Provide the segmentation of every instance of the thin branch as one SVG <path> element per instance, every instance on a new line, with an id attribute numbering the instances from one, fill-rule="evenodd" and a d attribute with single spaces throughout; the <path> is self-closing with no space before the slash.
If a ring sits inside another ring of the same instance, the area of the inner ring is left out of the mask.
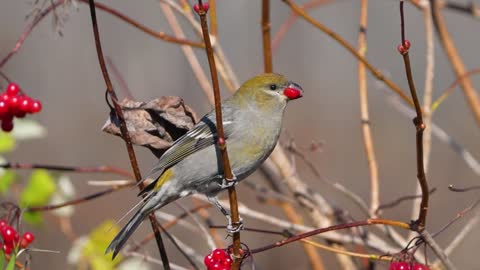
<path id="1" fill-rule="evenodd" d="M 292 11 L 289 17 L 285 21 L 279 28 L 278 30 L 275 34 L 272 40 L 272 50 L 273 54 L 276 51 L 280 44 L 283 39 L 291 27 L 298 18 L 298 15 L 294 12 Z M 312 0 L 301 6 L 305 11 L 331 3 L 335 2 L 335 0 Z"/>
<path id="2" fill-rule="evenodd" d="M 270 0 L 262 0 L 262 16 L 261 23 L 263 42 L 264 69 L 265 74 L 266 73 L 270 73 L 273 71 L 272 58 L 271 40 L 270 35 L 271 26 L 270 21 Z"/>
<path id="3" fill-rule="evenodd" d="M 422 194 L 421 193 L 418 195 L 411 195 L 403 196 L 390 202 L 384 203 L 380 205 L 376 211 L 378 212 L 380 210 L 385 209 L 392 208 L 400 204 L 405 201 L 414 200 L 420 198 L 422 198 Z M 436 190 L 436 188 L 432 188 L 429 192 L 431 194 L 435 192 Z"/>
<path id="4" fill-rule="evenodd" d="M 353 252 L 347 251 L 340 249 L 334 248 L 330 246 L 325 245 L 306 239 L 301 239 L 300 241 L 324 250 L 326 250 L 334 253 L 339 254 L 350 256 L 352 257 L 363 258 L 371 260 L 376 260 L 391 261 L 393 257 L 389 256 L 372 254 L 368 254 Z"/>
<path id="5" fill-rule="evenodd" d="M 366 219 L 368 220 L 348 223 L 330 226 L 325 228 L 317 229 L 304 233 L 293 236 L 266 246 L 250 250 L 253 254 L 261 252 L 295 242 L 300 240 L 306 238 L 327 232 L 358 227 L 363 226 L 375 225 L 379 225 L 379 224 L 398 227 L 403 229 L 410 230 L 410 226 L 409 224 L 397 221 L 381 219 Z"/>
<path id="6" fill-rule="evenodd" d="M 427 230 L 424 230 L 420 232 L 421 235 L 423 240 L 430 246 L 439 259 L 443 264 L 444 265 L 446 270 L 455 270 L 457 269 L 450 260 L 439 245 L 437 244 L 433 238 L 428 232 Z"/>
<path id="7" fill-rule="evenodd" d="M 44 169 L 54 171 L 70 172 L 81 173 L 110 173 L 115 174 L 129 178 L 134 178 L 131 173 L 119 168 L 104 165 L 95 167 L 90 167 L 68 166 L 56 165 L 38 164 L 34 164 L 11 162 L 7 162 L 9 163 L 0 164 L 0 168 L 11 169 L 29 169 L 27 170 L 36 169 Z"/>
<path id="8" fill-rule="evenodd" d="M 397 249 L 373 233 L 370 233 L 364 238 L 349 235 L 344 233 L 330 232 L 331 233 L 319 235 L 320 237 L 335 243 L 354 244 L 365 245 L 376 250 L 387 253 Z M 313 227 L 292 223 L 255 210 L 240 203 L 239 210 L 242 215 L 283 229 L 290 230 L 294 230 L 301 233 L 315 230 L 315 228 Z M 219 201 L 221 205 L 227 209 L 229 208 L 228 202 L 223 201 Z M 204 197 L 193 195 L 201 200 L 208 201 Z"/>
<path id="9" fill-rule="evenodd" d="M 107 89 L 113 103 L 116 115 L 119 121 L 122 137 L 125 142 L 132 168 L 137 182 L 141 181 L 142 178 L 133 147 L 124 116 L 111 82 L 109 76 L 105 62 L 101 45 L 99 32 L 96 15 L 94 0 L 89 0 L 90 12 L 98 59 L 100 65 Z M 156 218 L 152 212 L 149 216 L 150 223 L 155 234 L 157 244 L 163 263 L 164 269 L 169 270 L 170 268 L 168 258 L 165 247 L 162 240 L 161 234 L 158 228 Z M 143 183 L 138 188 L 144 188 Z"/>
<path id="10" fill-rule="evenodd" d="M 415 223 L 418 227 L 419 232 L 425 228 L 427 212 L 428 212 L 429 194 L 429 190 L 424 167 L 423 140 L 423 132 L 425 128 L 421 106 L 417 96 L 417 92 L 415 88 L 409 56 L 409 42 L 405 38 L 404 15 L 404 1 L 400 0 L 401 33 L 401 44 L 399 49 L 403 57 L 406 75 L 416 112 L 416 116 L 413 120 L 416 130 L 416 142 L 417 176 L 421 187 L 422 195 L 418 217 Z"/>
<path id="11" fill-rule="evenodd" d="M 446 1 L 446 2 L 442 4 L 443 8 L 447 8 L 451 10 L 459 12 L 467 15 L 471 15 L 475 18 L 480 18 L 480 7 L 476 6 L 473 1 L 469 1 L 471 2 L 466 4 L 464 3 L 459 3 L 456 1 Z"/>
<path id="12" fill-rule="evenodd" d="M 368 91 L 366 73 L 365 64 L 360 61 L 358 63 L 358 76 L 359 88 L 360 106 L 363 143 L 367 158 L 370 175 L 370 206 L 369 210 L 370 216 L 375 217 L 377 216 L 376 208 L 378 209 L 380 202 L 378 167 L 376 159 L 375 151 L 370 123 L 368 103 Z M 358 39 L 358 54 L 363 57 L 365 57 L 367 50 L 367 43 L 366 39 L 368 11 L 368 0 L 361 0 L 360 21 L 360 29 Z"/>
<path id="13" fill-rule="evenodd" d="M 199 8 L 198 13 L 200 17 L 203 36 L 206 48 L 206 53 L 208 59 L 214 94 L 215 104 L 216 125 L 218 140 L 217 142 L 219 147 L 222 160 L 224 178 L 228 181 L 235 181 L 232 173 L 227 150 L 227 146 L 224 134 L 223 126 L 221 100 L 217 72 L 213 50 L 211 43 L 206 16 L 206 11 L 203 5 L 202 0 L 198 0 L 198 4 Z M 241 223 L 238 208 L 237 196 L 234 184 L 228 190 L 229 200 L 230 204 L 231 220 L 233 226 L 237 226 Z M 242 261 L 241 249 L 240 232 L 236 232 L 232 234 L 233 242 L 233 248 L 234 262 L 232 268 L 234 270 L 239 269 Z"/>
<path id="14" fill-rule="evenodd" d="M 168 35 L 163 32 L 157 32 L 147 27 L 123 14 L 116 10 L 111 8 L 104 4 L 99 3 L 95 3 L 96 7 L 120 19 L 145 33 L 156 38 L 164 41 L 169 42 L 180 44 L 185 44 L 194 47 L 202 48 L 204 47 L 203 43 L 190 41 L 182 38 L 178 38 L 172 37 Z M 12 50 L 0 61 L 0 69 L 6 64 L 13 55 L 17 53 L 25 41 L 27 37 L 42 19 L 52 11 L 65 2 L 65 0 L 59 0 L 50 5 L 44 10 L 38 13 L 30 24 L 27 25 L 24 31 Z M 81 4 L 82 3 L 88 4 L 88 0 L 80 0 Z"/>
<path id="15" fill-rule="evenodd" d="M 217 37 L 218 35 L 218 30 L 217 17 L 216 12 L 217 14 L 217 9 L 216 0 L 209 0 L 209 7 L 210 25 L 210 34 L 213 36 Z"/>
<path id="16" fill-rule="evenodd" d="M 465 98 L 476 120 L 477 123 L 480 127 L 480 100 L 476 90 L 468 76 L 463 76 L 467 71 L 464 64 L 450 35 L 443 17 L 440 11 L 439 1 L 435 0 L 430 0 L 433 22 L 438 34 L 440 38 L 441 43 L 451 63 L 453 69 L 457 77 L 461 79 L 460 84 L 464 92 Z"/>
<path id="17" fill-rule="evenodd" d="M 49 6 L 44 10 L 37 14 L 34 19 L 31 23 L 27 25 L 24 31 L 12 50 L 0 61 L 0 69 L 4 66 L 13 55 L 18 52 L 19 48 L 20 49 L 28 35 L 29 35 L 39 22 L 41 22 L 44 17 L 50 12 L 63 3 L 66 0 L 60 0 Z"/>
<path id="18" fill-rule="evenodd" d="M 49 211 L 72 205 L 77 205 L 91 200 L 96 199 L 114 192 L 126 187 L 130 187 L 135 186 L 135 183 L 130 183 L 126 184 L 113 186 L 110 188 L 103 191 L 98 192 L 76 199 L 57 204 L 51 205 L 40 206 L 30 207 L 24 210 L 27 211 L 31 212 L 38 211 Z"/>
<path id="19" fill-rule="evenodd" d="M 204 48 L 203 42 L 196 42 L 180 38 L 178 38 L 168 35 L 163 32 L 158 32 L 145 26 L 116 10 L 106 5 L 99 3 L 95 3 L 95 7 L 108 13 L 118 18 L 134 27 L 151 36 L 156 38 L 167 42 L 190 46 L 198 48 Z M 88 4 L 89 0 L 81 0 L 79 1 Z"/>
<path id="20" fill-rule="evenodd" d="M 182 45 L 181 48 L 200 86 L 208 100 L 210 104 L 214 104 L 214 98 L 213 94 L 212 87 L 195 53 L 191 47 L 189 46 Z M 171 5 L 172 3 L 164 1 L 160 1 L 159 3 L 163 13 L 165 16 L 175 36 L 180 37 L 180 38 L 185 37 L 185 35 L 181 27 L 172 10 Z"/>
<path id="21" fill-rule="evenodd" d="M 432 113 L 431 108 L 433 92 L 434 62 L 434 43 L 433 22 L 432 22 L 430 5 L 428 1 L 422 1 L 422 8 L 425 28 L 426 46 L 426 63 L 423 104 L 423 110 L 425 126 L 424 137 L 423 141 L 424 145 L 424 149 L 423 162 L 426 173 L 428 173 L 432 142 Z M 420 211 L 420 204 L 413 204 L 411 215 L 411 220 L 415 219 L 415 215 Z M 421 191 L 421 186 L 417 185 L 415 193 L 420 195 Z M 413 232 L 406 238 L 412 238 L 415 236 Z"/>
<path id="22" fill-rule="evenodd" d="M 311 17 L 302 9 L 298 5 L 294 4 L 291 0 L 281 0 L 284 2 L 295 12 L 305 20 L 311 24 L 318 29 L 325 33 L 331 37 L 336 41 L 343 47 L 348 50 L 351 54 L 364 64 L 369 71 L 379 80 L 383 82 L 391 89 L 396 93 L 408 104 L 413 106 L 413 102 L 409 96 L 398 86 L 393 82 L 387 78 L 378 70 L 363 57 L 358 53 L 356 49 L 345 40 L 336 33 Z"/>
<path id="23" fill-rule="evenodd" d="M 458 84 L 462 81 L 463 77 L 466 77 L 480 74 L 480 68 L 478 69 L 474 69 L 469 71 L 455 80 L 446 90 L 442 91 L 442 93 L 436 100 L 432 105 L 431 108 L 432 113 L 438 109 L 439 105 L 443 103 L 446 99 L 455 89 Z"/>

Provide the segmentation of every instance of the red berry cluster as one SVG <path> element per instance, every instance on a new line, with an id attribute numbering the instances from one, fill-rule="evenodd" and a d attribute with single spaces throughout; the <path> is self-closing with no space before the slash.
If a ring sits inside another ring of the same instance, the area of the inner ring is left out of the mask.
<path id="1" fill-rule="evenodd" d="M 0 220 L 0 232 L 2 236 L 3 242 L 2 247 L 5 254 L 11 254 L 12 250 L 18 245 L 22 248 L 26 248 L 29 244 L 33 242 L 35 237 L 34 237 L 33 233 L 29 232 L 25 232 L 20 239 L 18 232 L 12 227 L 4 220 Z"/>
<path id="2" fill-rule="evenodd" d="M 391 262 L 389 269 L 390 270 L 429 270 L 429 267 L 423 264 L 417 263 L 412 264 L 407 262 L 402 261 L 398 261 L 396 262 Z"/>
<path id="3" fill-rule="evenodd" d="M 233 262 L 230 256 L 225 250 L 221 249 L 216 249 L 212 251 L 212 253 L 208 255 L 204 258 L 204 262 L 207 268 L 207 270 L 230 270 Z"/>
<path id="4" fill-rule="evenodd" d="M 28 113 L 32 114 L 40 112 L 42 105 L 39 100 L 35 100 L 28 96 L 29 95 L 20 94 L 21 91 L 18 85 L 14 83 L 9 83 L 5 91 L 0 94 L 0 112 L 1 126 L 2 130 L 8 132 L 12 130 L 14 126 L 13 123 L 13 117 L 22 118 Z"/>

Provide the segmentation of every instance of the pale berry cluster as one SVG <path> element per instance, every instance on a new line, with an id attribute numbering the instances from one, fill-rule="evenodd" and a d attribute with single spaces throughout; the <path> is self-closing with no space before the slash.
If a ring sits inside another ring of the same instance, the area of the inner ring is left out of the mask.
<path id="1" fill-rule="evenodd" d="M 408 262 L 400 261 L 396 261 L 398 262 L 391 262 L 389 269 L 390 270 L 429 270 L 429 267 L 423 264 L 417 263 L 417 262 L 412 264 Z"/>
<path id="2" fill-rule="evenodd" d="M 34 237 L 33 233 L 29 232 L 25 232 L 20 239 L 18 232 L 12 227 L 4 220 L 0 220 L 0 232 L 3 239 L 2 248 L 5 254 L 11 254 L 12 250 L 17 246 L 21 248 L 25 248 L 34 241 Z"/>
<path id="3" fill-rule="evenodd" d="M 230 270 L 233 262 L 230 256 L 225 250 L 221 249 L 216 249 L 212 251 L 212 253 L 208 255 L 204 258 L 204 262 L 207 268 L 207 270 Z"/>
<path id="4" fill-rule="evenodd" d="M 22 118 L 28 113 L 32 114 L 40 112 L 42 108 L 42 104 L 37 100 L 35 100 L 28 96 L 29 95 L 22 94 L 18 85 L 14 83 L 9 83 L 5 91 L 0 94 L 0 112 L 1 126 L 2 130 L 8 132 L 12 130 L 14 126 L 13 123 L 13 117 Z"/>

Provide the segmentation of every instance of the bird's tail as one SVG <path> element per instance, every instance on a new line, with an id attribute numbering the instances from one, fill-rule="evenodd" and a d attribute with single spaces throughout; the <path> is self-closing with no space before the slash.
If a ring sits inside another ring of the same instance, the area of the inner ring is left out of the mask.
<path id="1" fill-rule="evenodd" d="M 138 227 L 146 216 L 148 214 L 141 210 L 136 213 L 135 214 L 122 229 L 115 237 L 107 248 L 105 253 L 113 252 L 112 260 L 113 259 L 114 259 L 118 253 L 132 234 Z"/>

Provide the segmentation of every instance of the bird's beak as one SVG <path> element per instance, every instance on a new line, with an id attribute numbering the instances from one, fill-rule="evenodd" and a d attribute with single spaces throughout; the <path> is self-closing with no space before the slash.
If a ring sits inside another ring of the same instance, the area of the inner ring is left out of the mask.
<path id="1" fill-rule="evenodd" d="M 283 94 L 290 100 L 301 98 L 303 95 L 303 90 L 301 86 L 294 82 L 290 81 L 288 82 L 288 86 L 284 89 Z"/>

